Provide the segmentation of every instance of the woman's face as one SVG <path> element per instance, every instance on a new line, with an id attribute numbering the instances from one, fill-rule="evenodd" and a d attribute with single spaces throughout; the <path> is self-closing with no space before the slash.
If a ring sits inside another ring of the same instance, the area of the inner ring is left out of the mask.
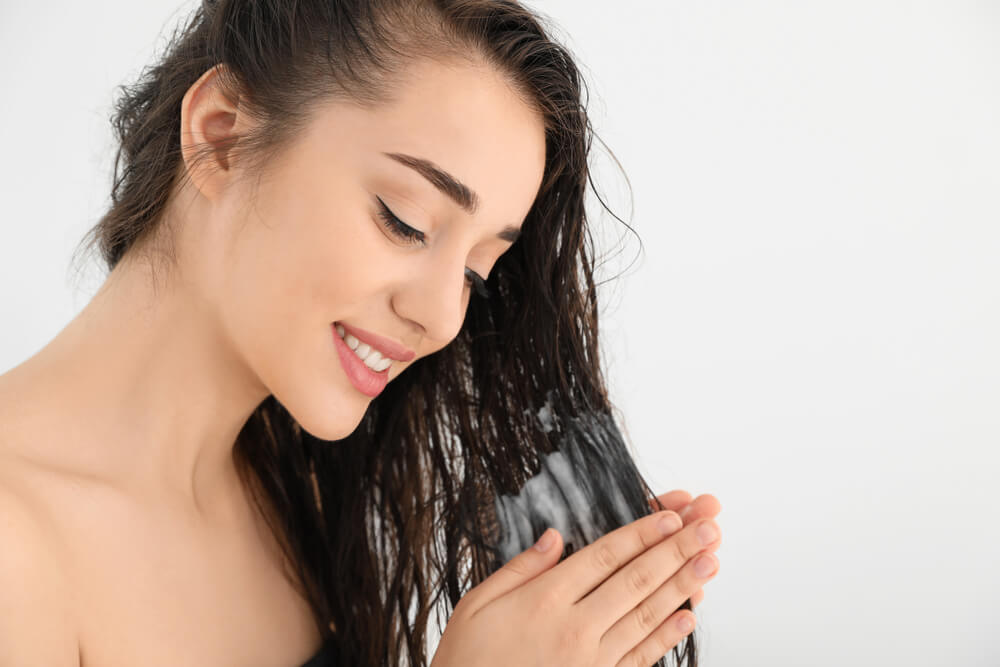
<path id="1" fill-rule="evenodd" d="M 260 182 L 252 205 L 243 186 L 215 190 L 208 213 L 214 234 L 202 231 L 192 249 L 197 286 L 238 359 L 308 432 L 325 440 L 346 437 L 356 428 L 374 394 L 416 360 L 440 350 L 458 335 L 470 298 L 480 298 L 470 286 L 471 271 L 485 279 L 513 240 L 497 236 L 509 226 L 519 230 L 539 190 L 546 158 L 543 119 L 528 108 L 493 71 L 420 61 L 393 105 L 374 112 L 340 104 L 321 107 L 312 123 Z M 334 323 L 354 331 L 369 332 L 412 354 L 408 360 L 395 360 L 381 373 L 370 372 L 340 337 Z M 181 121 L 206 134 L 212 131 L 212 113 L 197 114 L 198 105 L 212 106 L 213 95 L 194 95 Z M 400 235 L 385 222 L 389 213 L 418 232 L 423 242 Z M 407 165 L 435 165 L 441 175 Z M 445 172 L 465 186 L 446 184 Z"/>

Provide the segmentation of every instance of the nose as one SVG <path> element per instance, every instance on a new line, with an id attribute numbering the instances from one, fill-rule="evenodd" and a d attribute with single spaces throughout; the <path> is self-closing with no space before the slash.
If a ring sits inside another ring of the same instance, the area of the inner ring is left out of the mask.
<path id="1" fill-rule="evenodd" d="M 394 307 L 398 315 L 413 322 L 423 328 L 426 341 L 437 349 L 446 345 L 458 335 L 465 318 L 469 296 L 465 286 L 464 259 L 453 256 L 449 257 L 440 256 L 433 258 L 428 257 L 418 265 L 411 265 L 400 283 L 393 300 Z"/>

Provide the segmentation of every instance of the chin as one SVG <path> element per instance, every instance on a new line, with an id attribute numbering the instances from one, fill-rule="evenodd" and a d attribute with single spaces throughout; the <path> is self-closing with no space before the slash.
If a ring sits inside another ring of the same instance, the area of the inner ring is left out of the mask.
<path id="1" fill-rule="evenodd" d="M 363 416 L 363 412 L 358 415 L 356 419 L 330 419 L 329 417 L 313 421 L 306 421 L 296 418 L 296 420 L 304 431 L 316 438 L 327 441 L 333 441 L 340 440 L 347 437 L 353 433 L 360 424 Z"/>
<path id="2" fill-rule="evenodd" d="M 316 438 L 328 441 L 340 440 L 352 434 L 361 423 L 370 401 L 352 389 L 353 397 L 339 391 L 317 390 L 311 392 L 295 392 L 290 396 L 285 396 L 275 393 L 275 397 L 304 431 Z"/>

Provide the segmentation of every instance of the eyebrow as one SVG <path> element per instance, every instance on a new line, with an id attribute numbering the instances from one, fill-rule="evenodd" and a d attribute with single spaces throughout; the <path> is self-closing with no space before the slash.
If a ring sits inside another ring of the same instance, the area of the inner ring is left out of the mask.
<path id="1" fill-rule="evenodd" d="M 414 170 L 423 176 L 438 190 L 459 206 L 470 215 L 475 214 L 479 207 L 480 199 L 477 193 L 456 178 L 427 159 L 400 153 L 383 152 L 382 154 Z M 516 242 L 522 231 L 516 226 L 508 225 L 495 236 L 500 239 L 511 243 Z"/>

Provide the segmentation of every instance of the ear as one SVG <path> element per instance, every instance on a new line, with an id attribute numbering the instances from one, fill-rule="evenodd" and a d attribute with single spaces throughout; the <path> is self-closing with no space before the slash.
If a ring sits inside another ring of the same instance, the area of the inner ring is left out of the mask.
<path id="1" fill-rule="evenodd" d="M 182 101 L 181 112 L 180 142 L 184 161 L 192 184 L 206 197 L 214 200 L 233 176 L 229 151 L 232 143 L 245 128 L 245 113 L 239 106 L 239 99 L 232 99 L 223 92 L 220 79 L 220 70 L 226 66 L 220 64 L 209 69 L 188 89 Z M 209 152 L 200 165 L 195 163 L 195 158 L 199 150 Z"/>

